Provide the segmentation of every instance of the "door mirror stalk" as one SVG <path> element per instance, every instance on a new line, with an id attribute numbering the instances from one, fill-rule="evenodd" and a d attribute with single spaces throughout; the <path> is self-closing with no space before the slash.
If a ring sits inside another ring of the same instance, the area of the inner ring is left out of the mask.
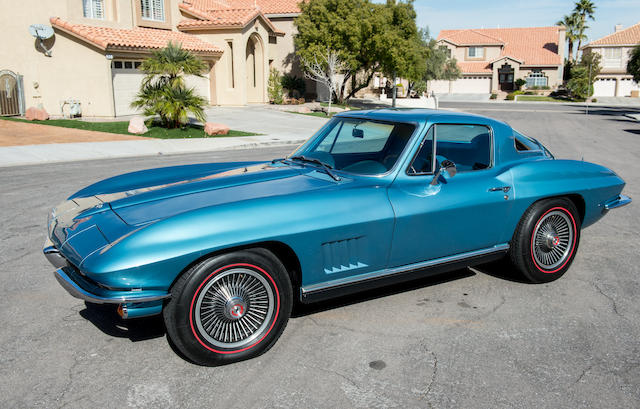
<path id="1" fill-rule="evenodd" d="M 430 183 L 430 185 L 434 186 L 438 184 L 438 180 L 440 176 L 443 172 L 447 172 L 450 178 L 451 177 L 455 176 L 457 172 L 456 166 L 454 162 L 449 160 L 444 160 L 440 165 L 439 169 L 438 169 Z"/>

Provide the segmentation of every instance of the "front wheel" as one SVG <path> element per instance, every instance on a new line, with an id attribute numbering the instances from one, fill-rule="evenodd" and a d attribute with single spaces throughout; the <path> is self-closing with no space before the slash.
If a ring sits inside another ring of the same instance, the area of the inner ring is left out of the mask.
<path id="1" fill-rule="evenodd" d="M 292 289 L 288 274 L 280 261 L 269 251 L 262 249 L 251 249 L 215 256 L 198 263 L 182 275 L 172 287 L 172 298 L 163 311 L 168 337 L 181 352 L 194 363 L 211 366 L 235 362 L 257 356 L 265 352 L 275 343 L 286 326 L 292 308 Z"/>
<path id="2" fill-rule="evenodd" d="M 576 207 L 570 200 L 562 198 L 556 198 L 539 201 L 533 204 L 524 214 L 514 234 L 510 251 L 511 261 L 528 280 L 534 283 L 550 282 L 559 278 L 567 271 L 573 260 L 577 251 L 580 237 L 580 218 Z"/>

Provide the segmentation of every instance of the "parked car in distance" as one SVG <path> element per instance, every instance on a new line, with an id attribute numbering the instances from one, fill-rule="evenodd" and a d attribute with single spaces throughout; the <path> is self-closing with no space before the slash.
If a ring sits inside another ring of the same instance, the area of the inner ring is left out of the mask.
<path id="1" fill-rule="evenodd" d="M 503 122 L 476 115 L 421 109 L 387 109 L 339 113 L 287 158 L 265 162 L 195 164 L 140 171 L 109 178 L 78 191 L 51 211 L 44 254 L 56 268 L 55 276 L 68 293 L 87 302 L 116 304 L 123 319 L 163 314 L 169 338 L 189 360 L 202 365 L 217 365 L 254 357 L 268 350 L 283 332 L 295 300 L 306 303 L 507 257 L 530 282 L 543 283 L 560 278 L 569 268 L 578 248 L 581 229 L 595 223 L 609 210 L 632 202 L 622 192 L 625 182 L 612 171 L 595 163 L 556 159 L 541 143 L 516 131 Z"/>

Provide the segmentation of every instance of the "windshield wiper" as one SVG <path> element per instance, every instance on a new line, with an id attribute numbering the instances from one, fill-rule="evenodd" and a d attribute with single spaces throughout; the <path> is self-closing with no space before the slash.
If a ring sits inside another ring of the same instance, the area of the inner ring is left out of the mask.
<path id="1" fill-rule="evenodd" d="M 304 156 L 305 155 L 299 155 L 291 157 L 286 159 L 293 160 L 298 160 L 304 162 L 313 163 L 321 166 L 332 179 L 336 181 L 340 181 L 342 179 L 331 170 L 332 166 L 318 159 Z"/>

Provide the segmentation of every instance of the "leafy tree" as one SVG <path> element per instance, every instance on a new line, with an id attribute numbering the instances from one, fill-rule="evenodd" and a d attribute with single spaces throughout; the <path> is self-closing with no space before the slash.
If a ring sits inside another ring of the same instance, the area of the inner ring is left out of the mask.
<path id="1" fill-rule="evenodd" d="M 270 74 L 268 80 L 267 90 L 270 102 L 278 105 L 283 103 L 283 93 L 282 78 L 280 72 L 275 68 L 270 68 Z"/>
<path id="2" fill-rule="evenodd" d="M 181 45 L 169 42 L 165 48 L 153 52 L 151 57 L 142 62 L 140 68 L 146 75 L 142 83 L 141 88 L 135 99 L 132 103 L 132 107 L 142 108 L 145 116 L 159 116 L 162 126 L 173 128 L 188 124 L 188 112 L 201 122 L 205 122 L 204 107 L 208 101 L 194 93 L 194 89 L 185 87 L 184 75 L 202 76 L 208 68 L 207 64 L 189 51 L 182 49 Z"/>
<path id="3" fill-rule="evenodd" d="M 631 74 L 635 82 L 640 83 L 640 45 L 635 46 L 630 53 L 630 58 L 627 65 L 627 72 Z"/>
<path id="4" fill-rule="evenodd" d="M 341 103 L 346 85 L 351 84 L 347 98 L 351 97 L 358 91 L 368 86 L 376 72 L 394 73 L 405 78 L 418 78 L 424 60 L 418 31 L 415 24 L 415 13 L 412 0 L 405 1 L 388 0 L 386 4 L 377 4 L 367 0 L 311 0 L 300 3 L 301 13 L 295 22 L 298 32 L 294 40 L 298 56 L 303 60 L 311 62 L 325 55 L 328 50 L 336 50 L 338 59 L 343 63 L 345 76 L 341 89 L 335 93 Z"/>
<path id="5" fill-rule="evenodd" d="M 583 53 L 583 55 L 579 63 L 572 67 L 571 72 L 571 79 L 567 82 L 567 87 L 573 97 L 584 99 L 589 98 L 593 93 L 593 86 L 596 76 L 601 72 L 601 66 L 600 64 L 601 58 L 600 54 L 591 52 Z"/>

